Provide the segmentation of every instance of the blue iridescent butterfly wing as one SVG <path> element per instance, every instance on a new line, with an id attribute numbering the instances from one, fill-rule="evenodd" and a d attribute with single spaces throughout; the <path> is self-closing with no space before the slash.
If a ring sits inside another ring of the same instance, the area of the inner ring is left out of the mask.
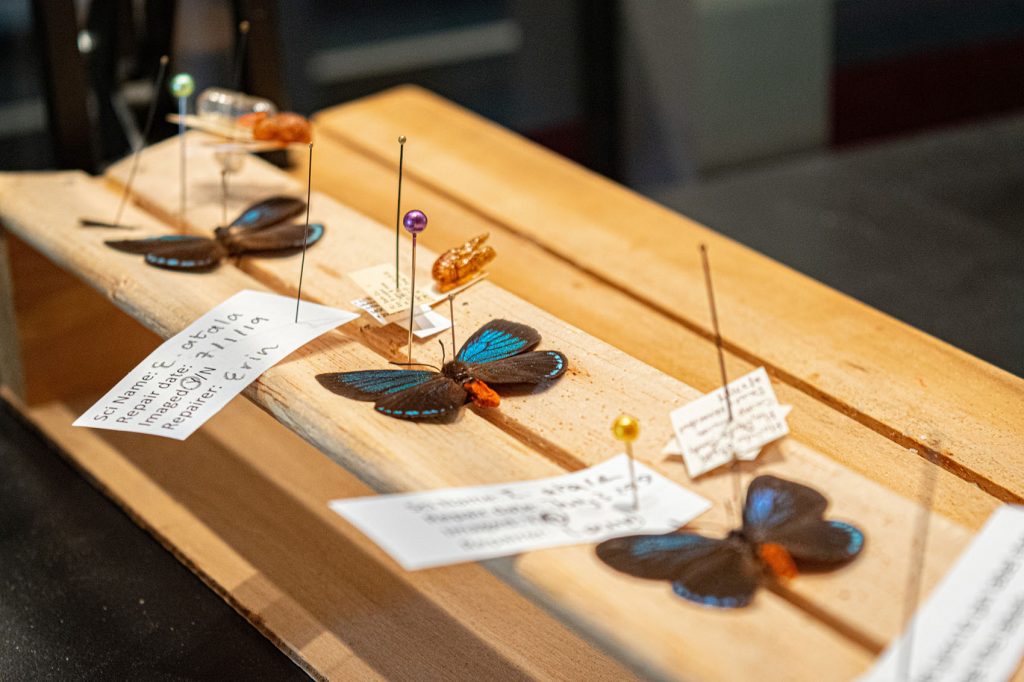
<path id="1" fill-rule="evenodd" d="M 670 581 L 675 594 L 700 605 L 721 608 L 737 608 L 749 604 L 760 582 L 761 570 L 745 543 L 735 538 L 715 539 L 689 532 L 677 532 L 661 535 L 642 535 L 611 539 L 599 544 L 596 551 L 599 558 L 611 567 L 635 577 Z"/>
<path id="2" fill-rule="evenodd" d="M 450 378 L 434 372 L 431 378 L 417 386 L 381 397 L 375 404 L 375 410 L 381 413 L 395 418 L 418 421 L 424 420 L 435 421 L 443 421 L 453 418 L 467 401 L 468 394 L 462 386 Z"/>
<path id="3" fill-rule="evenodd" d="M 348 398 L 366 401 L 373 401 L 422 385 L 434 377 L 439 376 L 436 372 L 421 370 L 391 369 L 371 370 L 318 374 L 316 378 L 320 384 L 330 391 Z"/>
<path id="4" fill-rule="evenodd" d="M 112 248 L 129 253 L 144 255 L 146 262 L 157 267 L 174 270 L 199 271 L 214 267 L 226 256 L 226 250 L 218 241 L 202 237 L 182 235 L 166 235 L 160 237 L 132 240 L 109 240 L 104 243 Z"/>
<path id="5" fill-rule="evenodd" d="M 304 222 L 272 226 L 264 229 L 245 232 L 234 237 L 229 240 L 228 247 L 232 254 L 251 253 L 288 252 L 301 250 L 306 234 L 306 227 Z M 317 243 L 324 236 L 325 228 L 321 223 L 311 223 L 308 227 L 308 239 L 306 243 L 307 248 Z"/>
<path id="6" fill-rule="evenodd" d="M 863 533 L 851 524 L 822 519 L 828 503 L 822 494 L 810 487 L 768 475 L 755 478 L 748 488 L 743 517 L 743 534 L 754 543 L 774 543 L 783 546 L 796 561 L 812 564 L 833 564 L 848 561 L 860 552 L 864 543 Z"/>
<path id="7" fill-rule="evenodd" d="M 556 379 L 564 373 L 567 367 L 567 358 L 559 351 L 534 351 L 473 366 L 472 371 L 474 378 L 481 380 L 488 384 L 534 384 L 544 381 Z"/>
<path id="8" fill-rule="evenodd" d="M 251 205 L 245 209 L 226 229 L 230 234 L 251 230 L 259 230 L 283 222 L 300 214 L 306 209 L 305 201 L 294 197 L 282 196 L 274 196 Z"/>
<path id="9" fill-rule="evenodd" d="M 499 319 L 487 323 L 468 339 L 457 354 L 456 360 L 468 363 L 489 363 L 529 351 L 540 343 L 541 337 L 537 331 L 526 325 Z"/>

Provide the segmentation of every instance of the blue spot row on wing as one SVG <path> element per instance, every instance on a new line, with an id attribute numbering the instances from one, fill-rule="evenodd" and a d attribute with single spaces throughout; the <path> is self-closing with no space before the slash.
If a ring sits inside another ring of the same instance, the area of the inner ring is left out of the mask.
<path id="1" fill-rule="evenodd" d="M 310 246 L 317 242 L 324 234 L 324 228 L 323 224 L 315 223 L 311 223 L 309 226 L 309 233 L 305 245 Z"/>
<path id="2" fill-rule="evenodd" d="M 390 409 L 377 406 L 375 409 L 380 412 L 388 415 L 399 416 L 417 416 L 424 417 L 440 415 L 448 411 L 448 408 L 440 408 L 425 410 L 414 409 L 410 410 Z"/>
<path id="3" fill-rule="evenodd" d="M 260 210 L 255 208 L 248 211 L 239 219 L 238 223 L 245 224 L 252 223 L 259 219 L 261 212 Z"/>
<path id="4" fill-rule="evenodd" d="M 682 583 L 678 581 L 673 581 L 672 586 L 674 592 L 678 595 L 686 599 L 705 606 L 720 608 L 735 608 L 746 606 L 750 601 L 750 596 L 745 594 L 741 595 L 728 596 L 702 595 L 697 594 L 690 590 Z"/>
<path id="5" fill-rule="evenodd" d="M 555 368 L 549 372 L 546 376 L 551 378 L 561 372 L 564 365 L 564 357 L 559 353 L 551 351 L 547 351 L 548 355 L 554 357 L 557 363 Z"/>
<path id="6" fill-rule="evenodd" d="M 864 540 L 864 535 L 859 529 L 849 524 L 839 521 L 827 521 L 832 526 L 840 529 L 846 532 L 849 538 L 848 543 L 845 549 L 846 554 L 851 557 L 857 555 L 863 546 Z"/>
<path id="7" fill-rule="evenodd" d="M 201 267 L 212 264 L 212 260 L 207 259 L 203 261 L 189 260 L 182 260 L 175 258 L 171 258 L 160 256 L 153 254 L 147 254 L 145 258 L 147 262 L 157 265 L 165 265 L 169 267 L 183 267 L 187 268 L 196 267 Z"/>
<path id="8" fill-rule="evenodd" d="M 465 362 L 476 363 L 488 362 L 514 355 L 524 348 L 528 341 L 505 331 L 493 329 L 487 329 L 458 352 L 458 359 Z"/>
<path id="9" fill-rule="evenodd" d="M 691 549 L 698 547 L 702 548 L 715 541 L 698 535 L 689 533 L 685 534 L 673 533 L 673 534 L 642 536 L 635 538 L 630 547 L 630 552 L 635 558 L 662 552 L 670 552 Z"/>

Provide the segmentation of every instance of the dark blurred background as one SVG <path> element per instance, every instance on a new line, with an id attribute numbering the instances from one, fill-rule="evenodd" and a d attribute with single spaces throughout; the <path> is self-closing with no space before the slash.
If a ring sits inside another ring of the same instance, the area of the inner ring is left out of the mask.
<path id="1" fill-rule="evenodd" d="M 80 168 L 96 173 L 138 144 L 160 54 L 172 54 L 171 72 L 190 71 L 201 89 L 213 85 L 242 87 L 304 114 L 402 83 L 420 84 L 865 302 L 1022 377 L 1024 368 L 1024 0 L 396 0 L 315 2 L 311 0 L 0 0 L 0 170 Z M 57 452 L 8 408 L 0 407 L 0 679 L 301 679 L 306 676 L 172 557 L 63 462 Z M 244 73 L 232 73 L 239 20 L 253 22 Z M 164 91 L 151 142 L 175 132 L 163 119 L 173 103 Z"/>
<path id="2" fill-rule="evenodd" d="M 1024 374 L 1024 160 L 1024 0 L 379 0 L 375 2 L 294 0 L 8 0 L 0 5 L 0 72 L 8 86 L 0 95 L 0 169 L 75 167 L 98 171 L 136 145 L 160 54 L 169 52 L 173 71 L 189 70 L 201 89 L 211 85 L 233 86 L 238 21 L 253 23 L 241 85 L 303 115 L 401 83 L 418 83 L 765 253 L 1018 375 Z M 173 104 L 165 93 L 152 140 L 174 133 L 163 117 Z"/>

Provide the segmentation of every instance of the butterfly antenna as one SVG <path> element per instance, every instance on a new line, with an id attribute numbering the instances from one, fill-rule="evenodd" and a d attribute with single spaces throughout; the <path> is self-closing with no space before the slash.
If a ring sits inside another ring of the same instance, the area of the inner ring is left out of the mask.
<path id="1" fill-rule="evenodd" d="M 716 305 L 714 295 L 709 261 L 706 244 L 699 245 L 707 295 L 714 335 L 716 350 L 727 411 L 727 419 L 726 432 L 728 436 L 733 420 L 733 413 L 729 391 L 722 338 L 720 332 Z M 738 462 L 735 451 L 732 447 L 730 434 L 730 450 L 731 461 L 730 468 L 733 481 L 733 497 L 737 513 L 741 514 L 741 495 L 740 474 L 737 466 Z"/>
<path id="2" fill-rule="evenodd" d="M 442 340 L 438 339 L 440 340 L 438 340 L 442 350 L 442 366 L 444 366 L 446 359 L 445 347 Z"/>

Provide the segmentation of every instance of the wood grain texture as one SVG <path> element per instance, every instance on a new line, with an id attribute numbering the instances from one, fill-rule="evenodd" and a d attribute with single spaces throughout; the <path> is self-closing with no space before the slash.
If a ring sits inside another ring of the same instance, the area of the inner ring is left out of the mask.
<path id="1" fill-rule="evenodd" d="M 21 350 L 21 342 L 15 310 L 11 250 L 11 238 L 0 225 L 0 386 L 5 386 L 14 395 L 25 398 L 25 384 Z"/>
<path id="2" fill-rule="evenodd" d="M 842 412 L 894 442 L 936 458 L 947 469 L 1005 501 L 1024 501 L 1024 475 L 1019 447 L 1024 429 L 1024 381 L 793 271 L 416 87 L 403 87 L 321 113 L 317 118 L 320 134 L 341 140 L 391 165 L 396 130 L 408 136 L 408 176 L 427 185 L 662 314 L 706 337 L 710 336 L 696 245 L 705 241 L 711 248 L 726 347 L 744 360 L 766 366 L 777 379 Z"/>
<path id="3" fill-rule="evenodd" d="M 431 226 L 419 239 L 433 250 L 440 251 L 486 231 L 500 256 L 488 267 L 490 281 L 577 327 L 705 393 L 720 384 L 714 345 L 711 340 L 556 256 L 527 239 L 413 177 L 406 177 L 403 188 L 404 206 L 430 206 Z M 833 459 L 911 499 L 918 499 L 921 479 L 933 468 L 927 461 L 840 411 L 777 379 L 774 385 L 780 401 L 796 407 L 788 419 L 794 438 L 828 455 Z M 324 134 L 317 137 L 313 187 L 383 223 L 394 218 L 394 170 L 390 164 Z M 937 473 L 934 509 L 972 528 L 980 528 L 1000 501 L 974 485 L 943 469 Z M 727 366 L 732 377 L 751 371 L 756 365 L 727 352 Z M 306 179 L 306 156 L 296 154 L 292 177 Z M 661 445 L 646 438 L 642 440 L 653 453 Z M 416 158 L 410 152 L 410 166 Z"/>
<path id="4" fill-rule="evenodd" d="M 639 416 L 647 435 L 660 448 L 671 433 L 666 410 L 698 395 L 694 389 L 573 328 L 486 281 L 461 296 L 457 319 L 463 329 L 474 329 L 491 317 L 491 310 L 535 326 L 545 339 L 542 347 L 558 348 L 570 357 L 570 373 L 548 391 L 507 399 L 498 411 L 468 411 L 460 425 L 477 415 L 557 465 L 572 469 L 593 464 L 615 453 L 607 435 L 609 421 L 623 409 Z M 813 604 L 830 626 L 875 651 L 900 629 L 900 614 L 892 606 L 893 596 L 902 592 L 909 554 L 898 549 L 909 545 L 914 505 L 853 474 L 799 442 L 788 440 L 768 451 L 757 467 L 828 490 L 838 515 L 857 520 L 873 539 L 870 547 L 855 564 L 843 570 L 844 581 L 811 577 L 793 584 L 799 598 Z M 343 273 L 392 257 L 393 231 L 318 193 L 313 194 L 311 217 L 327 225 L 327 236 L 307 254 L 307 277 L 303 291 L 318 302 L 342 306 L 360 294 Z M 178 150 L 171 144 L 160 144 L 148 151 L 135 183 L 135 198 L 151 212 L 168 220 L 175 212 L 176 200 L 157 169 L 169 166 Z M 232 199 L 241 207 L 271 192 L 299 193 L 301 188 L 270 167 L 253 158 L 237 176 Z M 733 520 L 720 516 L 732 494 L 728 476 L 717 474 L 689 483 L 680 461 L 661 461 L 656 448 L 639 455 L 667 475 L 718 502 L 709 521 L 729 525 Z M 279 291 L 292 291 L 297 269 L 296 259 L 250 259 L 239 263 L 250 275 Z M 935 581 L 966 541 L 966 532 L 936 516 L 932 566 L 926 580 Z M 202 197 L 204 190 L 219 192 L 217 169 L 198 136 L 192 136 L 190 157 L 194 162 L 189 196 Z M 387 359 L 400 358 L 406 337 L 402 331 L 365 324 L 358 329 L 358 341 Z M 190 231 L 206 234 L 219 219 L 219 208 L 198 198 L 189 211 Z M 396 438 L 410 426 L 392 423 L 387 427 Z M 425 270 L 435 255 L 424 248 L 420 258 Z M 112 178 L 124 177 L 124 165 L 111 168 Z M 347 365 L 339 370 L 381 365 Z M 367 466 L 344 460 L 359 471 Z M 330 443 L 316 442 L 330 452 Z M 627 613 L 622 618 L 646 619 Z M 343 330 L 352 335 L 354 323 Z"/>

